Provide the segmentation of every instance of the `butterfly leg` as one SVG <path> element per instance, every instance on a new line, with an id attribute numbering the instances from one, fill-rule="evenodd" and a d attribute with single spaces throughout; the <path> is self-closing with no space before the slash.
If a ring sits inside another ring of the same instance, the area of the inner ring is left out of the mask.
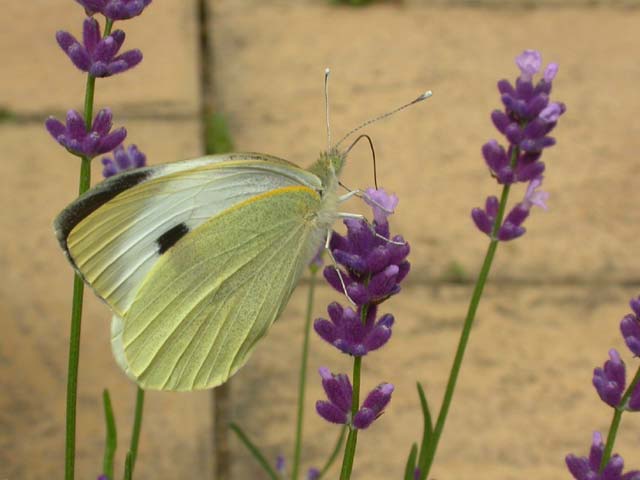
<path id="1" fill-rule="evenodd" d="M 339 212 L 338 215 L 339 218 L 353 218 L 363 220 L 367 225 L 375 237 L 379 238 L 386 242 L 391 244 L 404 246 L 407 242 L 401 242 L 389 239 L 379 234 L 375 231 L 375 228 L 368 220 L 364 215 L 344 212 Z"/>
<path id="2" fill-rule="evenodd" d="M 342 287 L 344 293 L 346 297 L 351 304 L 355 306 L 356 304 L 351 298 L 347 292 L 346 284 L 345 283 L 341 272 L 330 248 L 330 242 L 333 231 L 330 228 L 327 232 L 327 235 L 325 243 L 325 249 L 331 260 L 334 268 L 337 274 Z"/>

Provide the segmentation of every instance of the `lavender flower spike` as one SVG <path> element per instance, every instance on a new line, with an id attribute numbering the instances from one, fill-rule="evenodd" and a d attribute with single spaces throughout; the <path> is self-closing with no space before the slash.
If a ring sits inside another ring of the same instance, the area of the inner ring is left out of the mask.
<path id="1" fill-rule="evenodd" d="M 320 477 L 320 470 L 317 470 L 319 469 L 311 467 L 308 471 L 306 476 L 306 480 L 318 480 Z"/>
<path id="2" fill-rule="evenodd" d="M 112 125 L 112 114 L 110 109 L 106 108 L 99 111 L 93 121 L 91 129 L 87 131 L 84 120 L 81 114 L 74 110 L 69 110 L 67 114 L 66 125 L 53 117 L 49 117 L 44 124 L 53 138 L 73 154 L 90 158 L 111 151 L 123 142 L 127 133 L 123 126 L 110 132 Z"/>
<path id="3" fill-rule="evenodd" d="M 541 54 L 534 50 L 526 50 L 516 58 L 516 63 L 521 73 L 516 82 L 515 87 L 507 80 L 499 80 L 498 87 L 505 110 L 494 110 L 490 116 L 498 131 L 506 137 L 508 148 L 503 147 L 495 140 L 488 141 L 482 148 L 483 157 L 492 174 L 500 184 L 510 184 L 516 182 L 527 182 L 543 174 L 545 166 L 540 160 L 543 150 L 555 144 L 555 139 L 548 135 L 555 127 L 559 118 L 566 110 L 564 104 L 550 101 L 549 95 L 551 91 L 552 82 L 558 72 L 558 65 L 554 63 L 549 64 L 544 71 L 541 79 L 534 85 L 533 78 L 540 70 L 542 65 Z"/>
<path id="4" fill-rule="evenodd" d="M 375 205 L 374 213 L 378 218 L 374 223 L 375 234 L 365 220 L 347 219 L 343 221 L 347 227 L 347 236 L 344 237 L 334 232 L 330 242 L 330 247 L 336 261 L 346 269 L 340 272 L 349 296 L 357 305 L 378 304 L 400 291 L 400 282 L 407 276 L 410 266 L 406 259 L 410 249 L 401 236 L 395 236 L 389 241 L 389 226 L 384 211 Z M 344 293 L 340 278 L 334 266 L 328 266 L 323 272 L 326 279 L 338 292 Z M 392 203 L 381 203 L 386 206 L 396 204 L 397 200 Z"/>
<path id="5" fill-rule="evenodd" d="M 621 456 L 613 454 L 601 474 L 599 470 L 605 447 L 600 432 L 594 432 L 592 445 L 590 451 L 589 457 L 577 457 L 572 454 L 567 455 L 565 460 L 568 468 L 575 480 L 640 480 L 640 471 L 636 470 L 623 474 L 624 462 Z"/>
<path id="6" fill-rule="evenodd" d="M 103 177 L 107 178 L 123 171 L 142 167 L 146 165 L 146 156 L 138 149 L 136 145 L 131 145 L 126 149 L 120 144 L 113 152 L 113 160 L 109 157 L 105 157 L 102 159 L 103 169 Z"/>
<path id="7" fill-rule="evenodd" d="M 121 30 L 115 30 L 105 38 L 101 38 L 100 25 L 94 18 L 86 18 L 83 25 L 83 43 L 78 42 L 73 35 L 65 31 L 57 31 L 56 38 L 58 43 L 76 67 L 94 77 L 106 77 L 129 70 L 142 61 L 142 53 L 139 49 L 130 50 L 116 57 L 125 39 L 125 33 Z"/>
<path id="8" fill-rule="evenodd" d="M 628 347 L 636 356 L 640 356 L 640 296 L 637 298 L 633 298 L 630 302 L 632 313 L 626 315 L 621 321 L 620 328 L 622 335 Z"/>
<path id="9" fill-rule="evenodd" d="M 96 13 L 101 13 L 112 20 L 124 20 L 132 18 L 141 14 L 146 7 L 151 3 L 151 0 L 75 0 L 84 7 L 88 15 L 92 15 Z"/>
<path id="10" fill-rule="evenodd" d="M 621 400 L 625 387 L 625 367 L 624 363 L 621 359 L 619 353 L 614 349 L 610 349 L 609 354 L 610 360 L 606 361 L 603 368 L 594 368 L 593 384 L 601 399 L 606 403 L 614 408 L 618 406 Z"/>

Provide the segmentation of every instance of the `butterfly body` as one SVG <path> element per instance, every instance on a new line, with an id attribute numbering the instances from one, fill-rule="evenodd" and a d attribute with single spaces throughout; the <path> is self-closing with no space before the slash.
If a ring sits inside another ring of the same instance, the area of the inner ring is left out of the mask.
<path id="1" fill-rule="evenodd" d="M 64 210 L 55 221 L 56 236 L 74 268 L 113 311 L 112 346 L 117 361 L 129 376 L 146 389 L 189 390 L 213 387 L 224 382 L 244 364 L 256 344 L 283 310 L 304 269 L 322 245 L 338 214 L 338 176 L 345 158 L 335 150 L 324 154 L 307 171 L 282 159 L 260 154 L 226 154 L 129 171 L 106 180 L 80 197 Z"/>

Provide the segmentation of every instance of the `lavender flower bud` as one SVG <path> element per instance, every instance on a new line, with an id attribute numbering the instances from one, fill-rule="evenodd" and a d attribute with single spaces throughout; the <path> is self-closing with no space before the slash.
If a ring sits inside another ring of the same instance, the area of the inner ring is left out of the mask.
<path id="1" fill-rule="evenodd" d="M 503 112 L 499 110 L 494 110 L 491 115 L 491 118 L 493 122 L 495 127 L 497 128 L 500 133 L 504 134 L 507 128 L 511 123 L 510 117 Z"/>
<path id="2" fill-rule="evenodd" d="M 627 314 L 622 320 L 620 326 L 621 332 L 626 344 L 633 354 L 640 357 L 640 297 L 630 300 L 630 305 L 633 312 L 631 314 Z"/>
<path id="3" fill-rule="evenodd" d="M 341 424 L 346 424 L 351 411 L 352 397 L 353 392 L 351 384 L 348 377 L 343 374 L 333 375 L 328 369 L 323 367 L 318 370 L 322 378 L 322 384 L 329 401 L 316 401 L 316 409 L 319 415 L 329 422 Z"/>
<path id="4" fill-rule="evenodd" d="M 319 469 L 311 467 L 308 471 L 306 476 L 306 480 L 318 480 L 320 477 L 320 470 L 317 470 Z"/>
<path id="5" fill-rule="evenodd" d="M 621 359 L 619 353 L 614 349 L 610 349 L 609 354 L 610 360 L 606 361 L 603 368 L 594 368 L 593 384 L 601 399 L 610 406 L 615 407 L 619 405 L 625 388 L 625 367 L 624 363 Z"/>
<path id="6" fill-rule="evenodd" d="M 373 421 L 381 415 L 383 410 L 391 399 L 391 395 L 394 389 L 394 385 L 387 383 L 381 383 L 376 389 L 372 390 L 366 398 L 361 407 L 355 415 L 352 422 L 354 427 L 358 429 L 365 429 L 370 426 Z"/>
<path id="7" fill-rule="evenodd" d="M 551 63 L 549 64 L 548 64 L 544 72 L 543 77 L 544 81 L 550 84 L 557 74 L 559 68 L 557 63 Z"/>
<path id="8" fill-rule="evenodd" d="M 637 383 L 634 388 L 632 392 L 628 402 L 625 408 L 630 411 L 640 411 L 640 383 Z"/>

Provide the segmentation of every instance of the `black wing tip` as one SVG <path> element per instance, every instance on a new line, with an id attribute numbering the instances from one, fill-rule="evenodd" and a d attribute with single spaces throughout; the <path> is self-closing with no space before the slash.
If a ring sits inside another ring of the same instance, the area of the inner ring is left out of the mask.
<path id="1" fill-rule="evenodd" d="M 68 253 L 67 240 L 70 233 L 75 227 L 81 221 L 103 205 L 121 193 L 149 179 L 153 174 L 154 170 L 150 168 L 140 168 L 142 169 L 131 170 L 109 178 L 99 184 L 79 197 L 62 211 L 54 221 L 54 228 L 59 242 L 64 251 Z"/>

